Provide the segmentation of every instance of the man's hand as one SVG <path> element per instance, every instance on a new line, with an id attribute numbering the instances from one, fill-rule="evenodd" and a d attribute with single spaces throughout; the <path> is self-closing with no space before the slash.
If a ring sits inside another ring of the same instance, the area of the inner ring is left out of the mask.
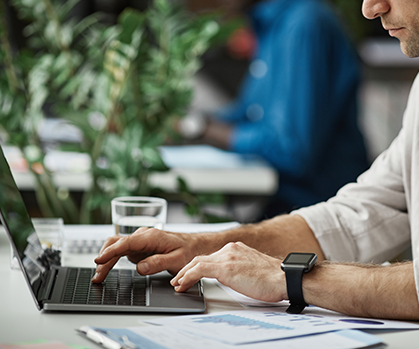
<path id="1" fill-rule="evenodd" d="M 203 277 L 215 278 L 223 284 L 250 297 L 260 300 L 270 302 L 280 301 L 287 298 L 286 288 L 285 275 L 281 270 L 281 260 L 267 255 L 247 246 L 239 241 L 235 243 L 229 243 L 217 252 L 207 256 L 200 256 L 196 257 L 187 265 L 172 279 L 171 283 L 175 288 L 176 291 L 181 292 L 187 291 L 190 287 Z"/>
<path id="2" fill-rule="evenodd" d="M 109 272 L 122 256 L 127 256 L 130 261 L 136 264 L 138 273 L 142 275 L 147 275 L 166 270 L 174 275 L 198 254 L 203 253 L 203 246 L 207 246 L 204 241 L 198 241 L 204 239 L 204 235 L 194 234 L 184 234 L 167 232 L 152 228 L 140 228 L 134 234 L 127 236 L 114 236 L 107 239 L 98 256 L 95 260 L 97 265 L 96 273 L 92 280 L 93 282 L 98 283 L 103 282 Z"/>

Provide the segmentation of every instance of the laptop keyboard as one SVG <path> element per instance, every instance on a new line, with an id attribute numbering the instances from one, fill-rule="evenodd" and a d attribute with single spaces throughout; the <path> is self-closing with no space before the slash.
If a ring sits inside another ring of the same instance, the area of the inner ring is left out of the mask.
<path id="1" fill-rule="evenodd" d="M 94 284 L 91 281 L 96 269 L 84 268 L 70 268 L 63 298 L 63 303 L 68 304 L 84 304 L 127 305 L 146 306 L 146 278 L 140 275 L 134 270 L 129 270 L 115 269 L 111 270 L 104 282 L 100 284 Z"/>

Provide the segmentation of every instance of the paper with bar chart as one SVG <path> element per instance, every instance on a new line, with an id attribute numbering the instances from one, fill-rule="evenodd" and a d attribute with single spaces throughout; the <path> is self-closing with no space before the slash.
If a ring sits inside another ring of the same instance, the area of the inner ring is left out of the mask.
<path id="1" fill-rule="evenodd" d="M 254 311 L 240 311 L 202 315 L 172 317 L 146 321 L 151 324 L 169 326 L 178 330 L 192 333 L 204 337 L 235 345 L 249 343 L 302 336 L 311 334 L 348 329 L 419 329 L 419 325 L 406 322 L 366 319 L 341 316 L 328 316 L 312 314 L 300 314 L 296 315 L 276 310 Z"/>

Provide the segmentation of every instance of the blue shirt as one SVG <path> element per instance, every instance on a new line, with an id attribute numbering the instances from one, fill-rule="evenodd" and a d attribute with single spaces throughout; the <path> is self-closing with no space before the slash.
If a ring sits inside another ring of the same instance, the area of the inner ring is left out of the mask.
<path id="1" fill-rule="evenodd" d="M 337 15 L 321 0 L 271 0 L 257 3 L 252 9 L 250 15 L 252 26 L 257 38 L 258 46 L 238 98 L 235 102 L 218 113 L 219 119 L 234 124 L 230 146 L 231 150 L 240 153 L 251 153 L 261 155 L 277 169 L 280 175 L 278 198 L 291 208 L 307 206 L 327 199 L 335 194 L 340 187 L 356 178 L 368 165 L 364 142 L 357 125 L 357 93 L 360 77 L 358 57 L 340 25 Z"/>

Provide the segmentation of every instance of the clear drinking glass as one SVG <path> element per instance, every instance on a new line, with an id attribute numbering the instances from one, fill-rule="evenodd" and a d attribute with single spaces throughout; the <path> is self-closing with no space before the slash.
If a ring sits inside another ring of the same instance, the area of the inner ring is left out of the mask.
<path id="1" fill-rule="evenodd" d="M 112 211 L 112 222 L 115 227 L 116 234 L 121 235 L 129 235 L 136 231 L 139 227 L 146 227 L 163 229 L 166 222 L 167 214 L 167 202 L 165 199 L 153 197 L 119 197 L 115 198 L 111 201 Z"/>

